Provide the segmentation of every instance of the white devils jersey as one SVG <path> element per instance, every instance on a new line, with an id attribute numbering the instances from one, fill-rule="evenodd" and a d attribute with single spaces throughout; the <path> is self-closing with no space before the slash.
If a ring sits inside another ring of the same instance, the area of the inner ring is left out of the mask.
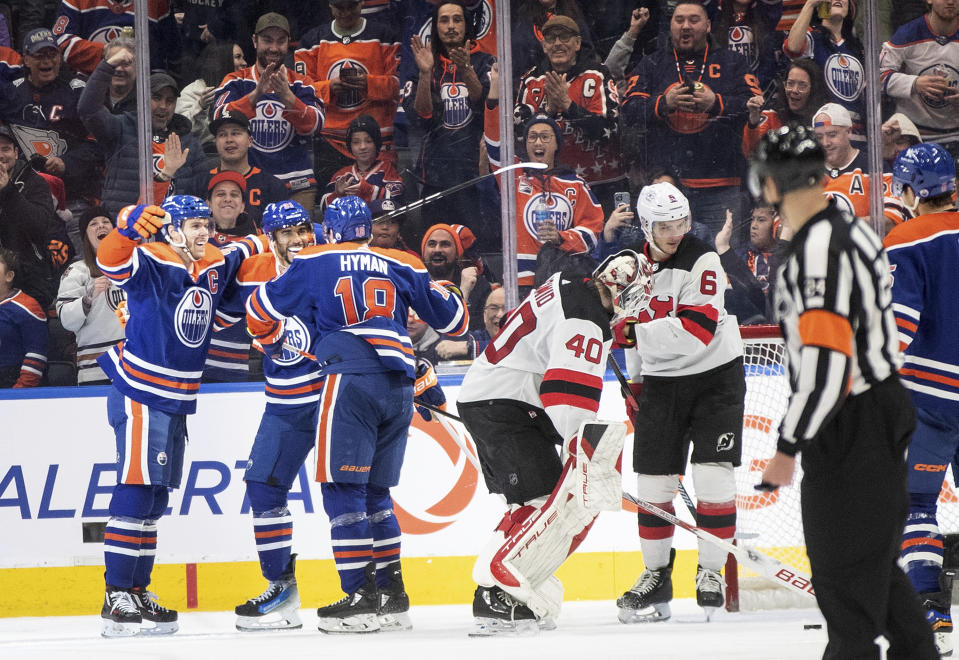
<path id="1" fill-rule="evenodd" d="M 640 314 L 640 322 L 633 326 L 636 338 L 636 348 L 626 350 L 627 366 L 630 376 L 685 376 L 699 374 L 728 363 L 743 354 L 743 347 L 736 317 L 727 315 L 724 305 L 724 294 L 727 287 L 727 278 L 718 254 L 702 241 L 687 233 L 675 255 L 663 262 L 654 262 L 653 293 L 647 309 Z M 641 249 L 649 257 L 649 246 L 644 242 Z"/>
<path id="2" fill-rule="evenodd" d="M 610 313 L 603 308 L 597 291 L 581 277 L 567 277 L 565 273 L 557 273 L 529 295 L 507 318 L 501 329 L 480 356 L 475 360 L 464 378 L 458 400 L 462 403 L 489 400 L 517 401 L 545 411 L 564 440 L 572 439 L 583 421 L 594 420 L 598 411 L 607 357 L 611 346 Z"/>

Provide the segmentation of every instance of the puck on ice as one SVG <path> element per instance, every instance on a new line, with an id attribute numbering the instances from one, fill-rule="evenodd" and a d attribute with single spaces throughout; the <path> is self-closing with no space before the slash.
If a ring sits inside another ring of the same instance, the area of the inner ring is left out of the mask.
<path id="1" fill-rule="evenodd" d="M 806 630 L 817 630 L 822 628 L 822 624 L 804 624 L 803 629 Z"/>

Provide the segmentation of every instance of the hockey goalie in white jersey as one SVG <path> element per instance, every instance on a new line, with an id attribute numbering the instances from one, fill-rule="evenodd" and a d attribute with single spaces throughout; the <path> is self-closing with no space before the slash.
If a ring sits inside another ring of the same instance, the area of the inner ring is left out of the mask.
<path id="1" fill-rule="evenodd" d="M 477 584 L 473 606 L 477 635 L 523 632 L 552 627 L 562 600 L 562 585 L 553 574 L 582 541 L 600 510 L 620 510 L 622 489 L 621 462 L 625 423 L 596 420 L 611 339 L 610 322 L 622 303 L 638 309 L 651 290 L 651 272 L 645 259 L 631 252 L 612 256 L 589 278 L 559 272 L 534 291 L 510 315 L 482 355 L 476 359 L 464 379 L 456 409 L 475 440 L 488 489 L 503 496 L 509 507 L 474 566 L 473 576 Z"/>

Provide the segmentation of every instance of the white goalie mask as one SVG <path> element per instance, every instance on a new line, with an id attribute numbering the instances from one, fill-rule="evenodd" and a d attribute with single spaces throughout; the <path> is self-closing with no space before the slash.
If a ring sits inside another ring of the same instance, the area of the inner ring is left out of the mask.
<path id="1" fill-rule="evenodd" d="M 624 250 L 605 259 L 593 273 L 594 278 L 607 287 L 611 295 L 615 316 L 635 317 L 648 306 L 653 291 L 653 265 L 645 255 L 629 250 Z"/>
<path id="2" fill-rule="evenodd" d="M 655 222 L 667 222 L 685 219 L 683 234 L 688 232 L 690 227 L 690 207 L 687 198 L 674 186 L 666 181 L 646 186 L 641 190 L 637 200 L 637 213 L 641 227 L 648 242 L 661 250 L 660 246 L 655 242 L 653 232 Z"/>

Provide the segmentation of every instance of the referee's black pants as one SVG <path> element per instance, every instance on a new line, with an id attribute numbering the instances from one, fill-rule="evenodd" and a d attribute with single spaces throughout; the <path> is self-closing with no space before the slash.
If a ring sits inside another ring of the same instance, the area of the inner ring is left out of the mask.
<path id="1" fill-rule="evenodd" d="M 816 598 L 827 623 L 829 641 L 823 656 L 824 660 L 872 660 L 881 657 L 874 639 L 881 634 L 889 641 L 888 659 L 938 660 L 933 635 L 916 592 L 897 563 L 907 506 L 905 451 L 916 420 L 909 395 L 895 376 L 858 395 L 850 397 L 802 453 L 803 479 L 801 487 L 802 517 Z"/>

